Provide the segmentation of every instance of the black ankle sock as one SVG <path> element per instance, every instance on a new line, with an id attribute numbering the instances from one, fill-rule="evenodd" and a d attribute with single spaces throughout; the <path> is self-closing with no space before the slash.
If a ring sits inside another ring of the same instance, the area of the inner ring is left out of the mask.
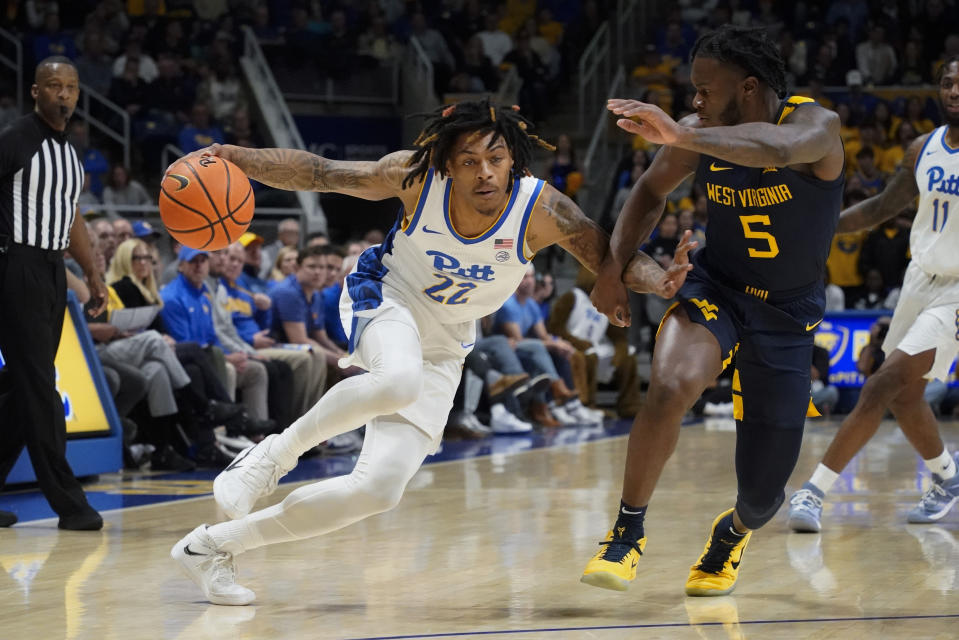
<path id="1" fill-rule="evenodd" d="M 644 537 L 644 519 L 648 506 L 634 507 L 622 501 L 620 507 L 614 531 L 614 537 L 629 538 L 627 539 L 638 540 Z"/>
<path id="2" fill-rule="evenodd" d="M 746 534 L 746 532 L 739 532 L 734 525 L 733 515 L 731 512 L 719 522 L 716 528 L 716 533 L 721 538 L 734 543 L 739 542 Z"/>

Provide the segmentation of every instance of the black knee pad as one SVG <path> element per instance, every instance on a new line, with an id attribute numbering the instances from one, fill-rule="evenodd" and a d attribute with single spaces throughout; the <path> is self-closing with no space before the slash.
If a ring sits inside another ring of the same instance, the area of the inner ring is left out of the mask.
<path id="1" fill-rule="evenodd" d="M 741 489 L 736 504 L 736 511 L 744 525 L 750 529 L 758 529 L 770 521 L 782 505 L 785 499 L 785 493 L 782 489 L 774 496 L 754 495 L 756 496 L 745 495 Z"/>

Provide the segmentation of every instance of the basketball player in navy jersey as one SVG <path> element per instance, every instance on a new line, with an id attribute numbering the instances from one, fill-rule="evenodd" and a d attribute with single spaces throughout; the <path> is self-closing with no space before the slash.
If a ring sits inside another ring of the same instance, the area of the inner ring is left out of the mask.
<path id="1" fill-rule="evenodd" d="M 263 545 L 318 536 L 396 506 L 414 473 L 439 444 L 467 354 L 475 342 L 475 320 L 495 311 L 513 294 L 535 252 L 557 243 L 595 273 L 608 249 L 608 236 L 565 195 L 529 174 L 532 149 L 539 139 L 527 133 L 528 124 L 515 110 L 477 101 L 460 103 L 434 113 L 412 151 L 399 151 L 374 162 L 338 162 L 293 149 L 254 149 L 216 145 L 201 152 L 228 158 L 254 179 L 276 188 L 341 193 L 375 201 L 398 196 L 403 205 L 396 223 L 382 244 L 366 249 L 347 278 L 340 301 L 342 323 L 349 336 L 349 353 L 340 366 L 358 365 L 370 373 L 345 379 L 333 386 L 311 410 L 285 430 L 244 451 L 214 481 L 214 499 L 233 521 L 197 528 L 173 546 L 171 554 L 213 603 L 241 605 L 253 602 L 254 592 L 234 582 L 234 555 Z M 367 424 L 364 446 L 352 474 L 298 488 L 278 504 L 250 514 L 256 500 L 275 491 L 279 478 L 295 466 L 299 456 L 320 442 Z M 690 267 L 686 255 L 692 245 L 684 241 L 677 250 L 676 264 L 665 272 L 642 253 L 626 262 L 625 282 L 632 288 L 669 297 L 677 291 Z"/>
<path id="2" fill-rule="evenodd" d="M 784 487 L 798 457 L 809 398 L 813 334 L 825 311 L 823 274 L 841 203 L 845 162 L 837 115 L 806 98 L 787 97 L 783 59 L 763 30 L 727 26 L 701 37 L 693 47 L 691 72 L 696 113 L 676 122 L 656 106 L 630 100 L 611 100 L 607 108 L 622 117 L 617 125 L 662 147 L 641 179 L 636 183 L 619 217 L 591 299 L 612 321 L 628 312 L 626 288 L 619 277 L 633 252 L 654 228 L 662 213 L 666 196 L 692 173 L 709 198 L 705 247 L 690 257 L 694 267 L 661 324 L 656 343 L 646 404 L 635 420 L 629 439 L 622 500 L 616 523 L 584 571 L 583 583 L 623 591 L 636 576 L 636 567 L 645 547 L 644 516 L 658 479 L 678 440 L 681 419 L 709 383 L 736 357 L 733 388 L 737 436 L 735 460 L 739 488 L 735 506 L 716 516 L 705 550 L 690 570 L 685 593 L 698 596 L 723 595 L 733 590 L 750 532 L 768 523 L 784 501 Z"/>

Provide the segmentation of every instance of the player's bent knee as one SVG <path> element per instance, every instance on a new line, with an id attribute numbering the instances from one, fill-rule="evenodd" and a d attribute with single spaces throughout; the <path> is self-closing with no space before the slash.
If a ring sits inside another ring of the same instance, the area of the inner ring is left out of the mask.
<path id="1" fill-rule="evenodd" d="M 743 524 L 750 529 L 756 529 L 760 528 L 770 521 L 782 505 L 785 499 L 785 492 L 781 490 L 775 494 L 759 491 L 747 493 L 741 492 L 737 499 L 736 510 Z"/>

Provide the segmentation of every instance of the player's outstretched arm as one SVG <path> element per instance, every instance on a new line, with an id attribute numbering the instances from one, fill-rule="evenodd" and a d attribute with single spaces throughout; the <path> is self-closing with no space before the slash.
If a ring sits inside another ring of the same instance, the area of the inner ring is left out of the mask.
<path id="1" fill-rule="evenodd" d="M 400 151 L 389 154 L 377 161 L 339 161 L 328 159 L 306 151 L 280 148 L 255 149 L 230 145 L 214 145 L 194 153 L 198 155 L 211 155 L 223 157 L 235 164 L 251 178 L 274 188 L 299 191 L 335 192 L 370 200 L 380 200 L 396 196 L 402 191 L 402 182 L 409 170 L 408 163 L 412 151 Z"/>
<path id="2" fill-rule="evenodd" d="M 764 122 L 749 122 L 731 126 L 694 127 L 682 122 L 677 123 L 657 106 L 632 100 L 610 100 L 607 108 L 624 118 L 616 122 L 620 127 L 658 144 L 663 144 L 710 156 L 748 167 L 785 166 L 805 164 L 812 165 L 812 172 L 821 179 L 828 180 L 836 178 L 843 169 L 844 154 L 838 133 L 840 126 L 839 117 L 835 112 L 812 105 L 799 107 L 788 116 L 781 125 Z"/>
<path id="3" fill-rule="evenodd" d="M 579 262 L 593 273 L 597 273 L 609 248 L 609 236 L 600 226 L 586 216 L 583 211 L 568 197 L 547 183 L 544 187 L 537 205 L 532 214 L 526 236 L 526 243 L 532 253 L 557 243 L 574 256 Z"/>
<path id="4" fill-rule="evenodd" d="M 917 138 L 909 145 L 895 173 L 883 191 L 842 211 L 839 218 L 837 232 L 843 233 L 871 228 L 896 215 L 909 205 L 919 193 L 914 171 L 917 159 L 930 133 Z"/>

